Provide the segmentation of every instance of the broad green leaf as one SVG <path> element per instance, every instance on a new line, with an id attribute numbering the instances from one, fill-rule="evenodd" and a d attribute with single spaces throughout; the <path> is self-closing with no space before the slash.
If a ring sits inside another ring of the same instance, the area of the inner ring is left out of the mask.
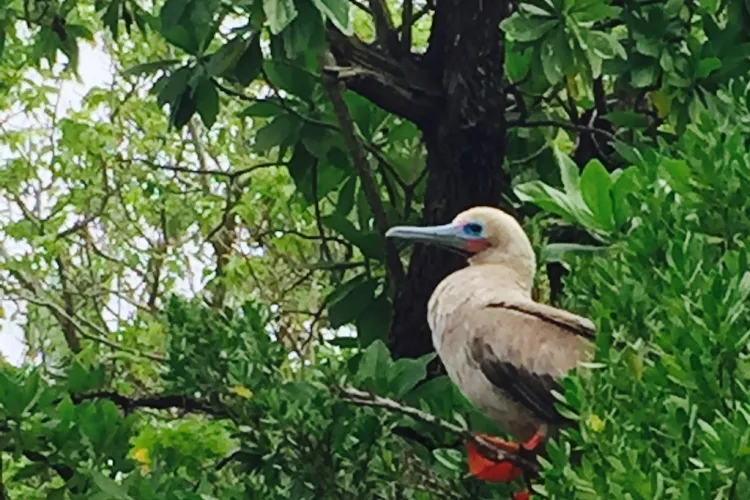
<path id="1" fill-rule="evenodd" d="M 342 216 L 346 217 L 351 211 L 354 205 L 354 197 L 357 184 L 357 176 L 350 176 L 344 183 L 339 192 L 336 207 L 336 212 Z"/>
<path id="2" fill-rule="evenodd" d="M 376 383 L 380 380 L 387 381 L 389 369 L 392 364 L 390 352 L 384 343 L 380 340 L 376 340 L 365 350 L 359 363 L 357 374 L 357 380 L 362 381 L 369 379 Z"/>
<path id="3" fill-rule="evenodd" d="M 328 227 L 332 229 L 359 248 L 365 256 L 382 261 L 383 255 L 383 245 L 382 238 L 377 234 L 369 230 L 364 231 L 356 228 L 352 222 L 337 213 L 334 213 L 322 218 L 323 223 Z"/>
<path id="4" fill-rule="evenodd" d="M 166 82 L 158 94 L 157 101 L 160 105 L 168 104 L 173 105 L 176 103 L 187 88 L 189 79 L 192 75 L 192 69 L 187 66 L 183 66 L 167 77 Z"/>
<path id="5" fill-rule="evenodd" d="M 91 477 L 98 488 L 110 498 L 119 499 L 129 499 L 131 498 L 124 488 L 111 479 L 105 476 L 96 470 L 91 470 Z"/>
<path id="6" fill-rule="evenodd" d="M 681 194 L 685 194 L 691 190 L 690 184 L 690 180 L 692 176 L 690 169 L 685 160 L 678 159 L 664 158 L 662 162 L 662 165 L 669 178 L 671 187 L 677 192 Z"/>
<path id="7" fill-rule="evenodd" d="M 554 156 L 559 168 L 561 180 L 564 188 L 565 194 L 570 198 L 573 203 L 578 203 L 583 204 L 583 200 L 581 195 L 579 169 L 575 162 L 556 145 L 554 145 L 553 150 Z"/>
<path id="8" fill-rule="evenodd" d="M 555 19 L 545 19 L 526 17 L 515 13 L 514 15 L 500 23 L 500 28 L 512 39 L 521 42 L 530 42 L 540 39 L 558 25 L 559 21 Z"/>
<path id="9" fill-rule="evenodd" d="M 540 53 L 541 62 L 544 74 L 550 84 L 554 85 L 560 82 L 566 70 L 565 65 L 566 61 L 572 60 L 570 48 L 563 26 L 558 26 L 555 30 L 547 34 L 541 44 Z"/>
<path id="10" fill-rule="evenodd" d="M 313 4 L 331 21 L 334 26 L 346 36 L 352 35 L 353 31 L 350 12 L 353 5 L 347 0 L 312 0 Z"/>
<path id="11" fill-rule="evenodd" d="M 599 31 L 589 31 L 588 34 L 587 40 L 589 47 L 595 54 L 604 59 L 610 59 L 618 56 L 623 59 L 627 59 L 626 51 L 619 41 L 610 34 Z"/>
<path id="12" fill-rule="evenodd" d="M 195 90 L 196 109 L 200 116 L 205 126 L 209 128 L 215 123 L 219 108 L 219 99 L 218 92 L 214 84 L 210 80 L 206 79 L 199 84 Z"/>
<path id="13" fill-rule="evenodd" d="M 649 119 L 644 115 L 632 110 L 616 110 L 608 113 L 603 117 L 616 125 L 627 128 L 638 129 L 646 129 L 649 125 Z"/>
<path id="14" fill-rule="evenodd" d="M 628 219 L 631 215 L 631 209 L 626 198 L 635 192 L 638 186 L 638 171 L 637 167 L 629 167 L 624 170 L 614 182 L 612 189 L 613 215 L 616 228 L 620 228 Z"/>
<path id="15" fill-rule="evenodd" d="M 263 152 L 275 147 L 279 146 L 296 135 L 302 125 L 297 117 L 284 113 L 277 116 L 258 131 L 255 136 L 254 147 L 255 151 Z"/>
<path id="16" fill-rule="evenodd" d="M 277 35 L 281 32 L 297 17 L 298 13 L 293 0 L 263 0 L 263 9 L 266 15 L 269 25 L 271 33 Z"/>
<path id="17" fill-rule="evenodd" d="M 241 111 L 236 115 L 244 117 L 244 116 L 270 118 L 280 114 L 284 109 L 281 104 L 271 98 L 269 98 L 252 104 Z"/>
<path id="18" fill-rule="evenodd" d="M 715 57 L 701 59 L 698 65 L 697 76 L 699 78 L 706 78 L 713 72 L 721 67 L 722 63 L 720 59 Z"/>
<path id="19" fill-rule="evenodd" d="M 387 341 L 391 324 L 393 307 L 388 297 L 387 293 L 383 292 L 373 301 L 366 306 L 360 313 L 355 322 L 357 330 L 357 340 L 362 349 L 367 347 L 376 341 Z"/>
<path id="20" fill-rule="evenodd" d="M 254 34 L 246 49 L 240 57 L 233 71 L 233 78 L 243 86 L 248 86 L 258 75 L 262 67 L 263 57 L 260 45 L 260 37 Z"/>
<path id="21" fill-rule="evenodd" d="M 154 61 L 147 63 L 135 65 L 122 72 L 122 76 L 137 76 L 143 74 L 150 74 L 162 69 L 170 68 L 180 61 L 176 59 L 164 59 L 162 60 Z"/>
<path id="22" fill-rule="evenodd" d="M 598 159 L 592 159 L 585 167 L 581 175 L 580 182 L 581 193 L 584 201 L 593 214 L 594 218 L 605 230 L 610 231 L 614 230 L 614 223 L 612 201 L 610 193 L 611 189 L 613 183 L 608 172 Z"/>
<path id="23" fill-rule="evenodd" d="M 336 300 L 328 304 L 328 316 L 329 322 L 332 328 L 336 328 L 352 322 L 357 319 L 367 306 L 373 303 L 375 291 L 379 283 L 378 279 L 372 278 L 357 283 L 353 286 L 342 296 Z"/>
<path id="24" fill-rule="evenodd" d="M 209 75 L 213 77 L 222 76 L 237 65 L 239 60 L 244 54 L 252 41 L 245 39 L 240 36 L 237 36 L 210 55 L 206 66 L 206 70 Z"/>
<path id="25" fill-rule="evenodd" d="M 396 398 L 401 398 L 404 396 L 420 382 L 425 379 L 427 372 L 427 365 L 436 357 L 436 353 L 430 353 L 415 359 L 403 358 L 396 361 L 393 365 L 389 373 L 389 382 L 390 388 Z"/>

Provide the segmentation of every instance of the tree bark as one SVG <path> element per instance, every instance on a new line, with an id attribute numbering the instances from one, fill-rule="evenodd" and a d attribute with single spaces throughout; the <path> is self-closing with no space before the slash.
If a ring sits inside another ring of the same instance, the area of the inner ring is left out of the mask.
<path id="1" fill-rule="evenodd" d="M 504 55 L 503 36 L 498 26 L 507 13 L 509 4 L 505 1 L 469 0 L 438 0 L 428 49 L 423 62 L 426 69 L 442 87 L 443 104 L 429 121 L 419 123 L 427 151 L 428 176 L 422 217 L 424 224 L 440 224 L 449 222 L 460 212 L 472 206 L 485 205 L 497 206 L 501 196 L 509 186 L 509 179 L 503 168 L 506 132 L 503 63 Z M 394 357 L 415 357 L 432 351 L 431 333 L 426 321 L 428 299 L 437 285 L 446 275 L 466 264 L 463 258 L 435 248 L 418 246 L 413 252 L 404 286 L 397 290 L 391 338 L 391 349 Z"/>

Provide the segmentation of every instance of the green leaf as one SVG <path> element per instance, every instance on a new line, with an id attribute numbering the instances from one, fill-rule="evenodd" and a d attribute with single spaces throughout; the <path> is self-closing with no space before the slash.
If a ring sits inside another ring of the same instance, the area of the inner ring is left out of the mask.
<path id="1" fill-rule="evenodd" d="M 586 166 L 581 174 L 580 183 L 581 193 L 584 201 L 591 211 L 596 221 L 600 223 L 601 227 L 608 231 L 614 230 L 614 223 L 612 202 L 610 191 L 613 183 L 608 172 L 598 159 L 592 159 Z"/>
<path id="2" fill-rule="evenodd" d="M 514 47 L 510 47 L 512 42 L 506 43 L 505 58 L 504 62 L 506 74 L 510 81 L 517 82 L 524 78 L 527 74 L 530 68 L 531 60 L 533 52 L 530 50 L 521 51 Z"/>
<path id="3" fill-rule="evenodd" d="M 619 56 L 623 59 L 627 59 L 627 54 L 624 48 L 616 38 L 610 34 L 599 31 L 589 31 L 588 33 L 587 40 L 590 50 L 603 59 L 610 59 Z"/>
<path id="4" fill-rule="evenodd" d="M 250 105 L 238 113 L 236 114 L 241 117 L 249 116 L 254 117 L 273 117 L 280 114 L 284 108 L 277 101 L 272 98 L 269 98 Z"/>
<path id="5" fill-rule="evenodd" d="M 347 292 L 339 298 L 328 305 L 328 317 L 331 328 L 337 328 L 352 322 L 373 302 L 375 291 L 379 283 L 379 279 L 372 278 L 356 283 L 352 286 L 347 288 Z"/>
<path id="6" fill-rule="evenodd" d="M 529 42 L 537 40 L 541 38 L 559 24 L 558 19 L 543 19 L 526 17 L 516 13 L 512 16 L 501 22 L 500 27 L 511 39 L 521 42 Z"/>
<path id="7" fill-rule="evenodd" d="M 243 53 L 237 62 L 232 73 L 233 78 L 239 83 L 244 86 L 248 85 L 259 75 L 263 62 L 263 58 L 261 49 L 259 36 L 254 35 Z"/>
<path id="8" fill-rule="evenodd" d="M 565 31 L 563 27 L 557 27 L 554 31 L 546 36 L 541 44 L 540 55 L 541 61 L 544 74 L 549 83 L 553 85 L 559 83 L 565 73 L 565 62 L 572 60 L 570 48 Z"/>
<path id="9" fill-rule="evenodd" d="M 649 125 L 649 119 L 644 115 L 632 110 L 616 110 L 608 113 L 603 117 L 614 124 L 622 127 L 640 130 L 647 128 Z"/>
<path id="10" fill-rule="evenodd" d="M 272 148 L 280 145 L 287 141 L 292 137 L 296 135 L 302 125 L 298 118 L 286 113 L 278 116 L 256 132 L 253 148 L 259 152 L 265 152 Z"/>
<path id="11" fill-rule="evenodd" d="M 297 17 L 298 13 L 293 0 L 263 0 L 263 9 L 266 15 L 269 25 L 271 33 L 277 35 L 281 32 Z"/>
<path id="12" fill-rule="evenodd" d="M 699 78 L 705 78 L 709 76 L 712 72 L 722 67 L 722 63 L 720 59 L 715 57 L 701 59 L 698 65 L 697 76 Z"/>
<path id="13" fill-rule="evenodd" d="M 98 471 L 92 469 L 91 476 L 95 484 L 102 492 L 107 494 L 109 498 L 122 499 L 128 499 L 132 498 L 128 495 L 126 490 L 111 479 L 105 476 Z"/>
<path id="14" fill-rule="evenodd" d="M 684 194 L 691 190 L 690 184 L 690 180 L 692 176 L 690 169 L 685 160 L 668 158 L 664 158 L 661 164 L 668 177 L 671 186 L 677 193 Z"/>
<path id="15" fill-rule="evenodd" d="M 160 106 L 167 104 L 171 105 L 177 102 L 186 89 L 190 78 L 192 74 L 192 69 L 188 66 L 183 66 L 167 77 L 165 85 L 158 94 L 157 101 Z"/>
<path id="16" fill-rule="evenodd" d="M 354 205 L 355 193 L 357 182 L 357 176 L 350 176 L 344 183 L 339 192 L 336 207 L 336 212 L 345 218 L 351 211 Z"/>
<path id="17" fill-rule="evenodd" d="M 648 64 L 633 69 L 631 75 L 631 81 L 634 87 L 639 88 L 647 87 L 653 85 L 656 81 L 658 74 L 658 66 L 655 64 Z"/>
<path id="18" fill-rule="evenodd" d="M 420 382 L 425 379 L 427 372 L 427 365 L 436 357 L 436 353 L 429 353 L 416 359 L 402 358 L 395 362 L 389 371 L 389 384 L 391 391 L 397 399 L 404 396 Z"/>
<path id="19" fill-rule="evenodd" d="M 556 145 L 553 145 L 553 151 L 554 157 L 558 166 L 565 194 L 570 198 L 573 203 L 578 203 L 583 204 L 583 199 L 581 195 L 579 169 L 575 162 Z"/>
<path id="20" fill-rule="evenodd" d="M 154 61 L 133 66 L 122 72 L 122 76 L 137 76 L 143 74 L 152 74 L 159 70 L 169 68 L 180 62 L 176 59 L 164 59 L 162 60 Z"/>
<path id="21" fill-rule="evenodd" d="M 337 232 L 342 236 L 360 249 L 364 256 L 382 261 L 383 257 L 383 241 L 379 234 L 372 231 L 365 231 L 357 229 L 352 222 L 337 213 L 321 218 L 324 224 Z"/>
<path id="22" fill-rule="evenodd" d="M 329 19 L 336 28 L 345 35 L 349 36 L 353 34 L 353 30 L 351 18 L 351 3 L 347 0 L 312 0 L 313 3 L 326 18 Z"/>
<path id="23" fill-rule="evenodd" d="M 377 340 L 383 341 L 387 341 L 392 319 L 393 308 L 387 293 L 383 292 L 371 303 L 367 305 L 357 318 L 355 322 L 357 330 L 357 339 L 361 347 L 366 348 L 373 342 Z"/>
<path id="24" fill-rule="evenodd" d="M 208 79 L 204 79 L 195 90 L 196 109 L 206 127 L 209 128 L 214 124 L 219 110 L 219 99 L 218 92 L 214 84 Z"/>
<path id="25" fill-rule="evenodd" d="M 360 361 L 357 372 L 357 381 L 363 381 L 370 379 L 376 381 L 385 379 L 389 371 L 389 367 L 392 365 L 390 352 L 386 346 L 382 341 L 378 340 L 370 345 L 364 352 Z"/>
<path id="26" fill-rule="evenodd" d="M 247 40 L 240 36 L 237 36 L 225 44 L 220 48 L 209 56 L 206 66 L 206 70 L 209 75 L 213 77 L 218 77 L 223 76 L 229 71 L 235 67 L 240 59 L 246 51 L 253 39 Z"/>
<path id="27" fill-rule="evenodd" d="M 638 184 L 637 180 L 638 172 L 637 167 L 629 167 L 624 170 L 614 182 L 612 189 L 613 215 L 616 228 L 619 228 L 627 221 L 631 214 L 630 207 L 627 200 L 628 196 L 636 191 Z"/>

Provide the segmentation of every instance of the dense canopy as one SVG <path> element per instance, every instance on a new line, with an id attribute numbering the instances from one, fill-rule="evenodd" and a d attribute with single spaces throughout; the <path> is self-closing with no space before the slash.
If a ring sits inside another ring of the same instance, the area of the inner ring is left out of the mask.
<path id="1" fill-rule="evenodd" d="M 564 380 L 558 410 L 577 423 L 552 442 L 533 488 L 536 499 L 750 499 L 750 199 L 750 3 L 745 0 L 240 0 L 0 0 L 0 389 L 0 499 L 507 498 L 514 486 L 486 484 L 466 476 L 463 440 L 465 430 L 502 433 L 465 400 L 442 372 L 426 321 L 426 301 L 441 278 L 463 265 L 461 258 L 436 248 L 397 246 L 382 235 L 394 224 L 443 224 L 471 205 L 499 206 L 521 220 L 539 255 L 534 297 L 588 317 L 597 325 L 596 360 Z M 443 418 L 441 426 L 428 424 L 422 414 Z M 422 411 L 403 414 L 393 403 Z"/>

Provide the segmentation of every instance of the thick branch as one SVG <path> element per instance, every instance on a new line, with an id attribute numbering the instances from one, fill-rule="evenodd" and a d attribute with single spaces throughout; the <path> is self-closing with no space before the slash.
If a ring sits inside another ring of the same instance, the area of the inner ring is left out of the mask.
<path id="1" fill-rule="evenodd" d="M 374 179 L 367 160 L 364 148 L 355 134 L 355 125 L 341 92 L 341 86 L 336 78 L 323 76 L 322 80 L 333 106 L 334 113 L 339 121 L 342 134 L 353 159 L 353 165 L 359 176 L 364 194 L 372 213 L 377 230 L 383 237 L 389 226 L 387 216 Z M 392 241 L 384 238 L 385 246 L 385 261 L 391 283 L 398 287 L 404 281 L 404 271 L 396 248 Z"/>
<path id="2" fill-rule="evenodd" d="M 322 68 L 322 71 L 335 74 L 351 89 L 385 110 L 416 123 L 429 123 L 441 106 L 442 90 L 432 77 L 421 66 L 416 56 L 406 54 L 398 60 L 387 55 L 376 47 L 364 43 L 355 36 L 346 36 L 331 26 L 327 32 L 332 52 L 336 59 L 337 67 Z"/>
<path id="3" fill-rule="evenodd" d="M 403 414 L 421 422 L 438 427 L 455 434 L 466 440 L 471 441 L 476 445 L 479 452 L 485 457 L 496 462 L 507 461 L 523 470 L 527 477 L 539 475 L 539 465 L 535 462 L 526 457 L 508 452 L 497 447 L 491 442 L 480 436 L 474 435 L 470 431 L 442 419 L 438 417 L 415 408 L 403 405 L 391 399 L 382 397 L 351 387 L 340 387 L 339 391 L 342 399 L 360 406 L 371 406 L 385 409 L 391 412 Z"/>
<path id="4" fill-rule="evenodd" d="M 376 37 L 380 45 L 390 52 L 393 47 L 393 42 L 394 26 L 385 0 L 369 0 L 370 11 L 374 20 L 376 32 Z"/>

